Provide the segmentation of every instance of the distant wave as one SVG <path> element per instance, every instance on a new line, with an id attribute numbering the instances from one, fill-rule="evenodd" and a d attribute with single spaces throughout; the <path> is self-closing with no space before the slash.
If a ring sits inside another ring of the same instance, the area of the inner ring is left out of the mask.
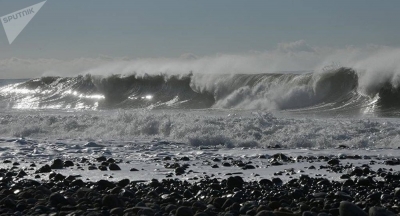
<path id="1" fill-rule="evenodd" d="M 376 91 L 362 92 L 359 83 L 359 74 L 351 68 L 338 68 L 316 73 L 246 74 L 221 74 L 217 75 L 203 74 L 169 75 L 165 74 L 155 75 L 138 75 L 134 74 L 129 76 L 115 75 L 105 77 L 90 75 L 71 77 L 44 77 L 14 84 L 7 85 L 0 88 L 0 98 L 2 108 L 27 109 L 122 109 L 141 108 L 164 109 L 204 109 L 208 108 L 223 109 L 289 110 L 296 111 L 357 110 L 363 109 L 371 111 L 400 108 L 400 88 L 395 86 L 389 81 L 375 84 Z"/>

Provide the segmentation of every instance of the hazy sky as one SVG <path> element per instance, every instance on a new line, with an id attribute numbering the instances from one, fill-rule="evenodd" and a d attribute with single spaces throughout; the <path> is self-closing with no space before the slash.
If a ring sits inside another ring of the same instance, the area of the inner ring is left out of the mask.
<path id="1" fill-rule="evenodd" d="M 367 1 L 349 0 L 337 1 L 309 0 L 295 1 L 279 0 L 273 1 L 205 0 L 201 1 L 177 0 L 161 0 L 157 1 L 145 0 L 48 0 L 39 12 L 10 46 L 2 28 L 0 32 L 0 59 L 13 57 L 22 58 L 46 58 L 71 59 L 104 55 L 114 57 L 144 58 L 163 57 L 175 57 L 185 53 L 192 53 L 199 56 L 220 53 L 237 53 L 255 50 L 260 51 L 276 48 L 278 43 L 303 40 L 312 45 L 322 47 L 344 47 L 350 45 L 360 46 L 374 44 L 396 47 L 400 46 L 400 1 L 396 0 L 377 1 L 373 0 Z M 0 17 L 42 1 L 40 0 L 0 0 Z"/>

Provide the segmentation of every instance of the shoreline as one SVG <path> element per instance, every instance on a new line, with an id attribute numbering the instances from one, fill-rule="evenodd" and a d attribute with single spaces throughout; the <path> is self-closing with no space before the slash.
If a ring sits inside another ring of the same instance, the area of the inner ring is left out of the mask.
<path id="1" fill-rule="evenodd" d="M 89 142 L 84 144 L 68 143 L 60 140 L 54 143 L 32 143 L 28 140 L 19 139 L 11 142 L 3 142 L 0 166 L 0 204 L 2 213 L 17 215 L 180 215 L 258 215 L 314 215 L 324 212 L 330 215 L 350 215 L 345 212 L 359 211 L 359 215 L 366 215 L 370 211 L 374 212 L 389 211 L 400 213 L 400 208 L 397 204 L 400 199 L 400 160 L 396 149 L 353 149 L 345 148 L 317 150 L 273 148 L 268 149 L 250 148 L 217 149 L 207 148 L 200 149 L 185 145 L 162 141 L 151 143 L 125 143 Z M 391 215 L 378 213 L 373 215 Z"/>

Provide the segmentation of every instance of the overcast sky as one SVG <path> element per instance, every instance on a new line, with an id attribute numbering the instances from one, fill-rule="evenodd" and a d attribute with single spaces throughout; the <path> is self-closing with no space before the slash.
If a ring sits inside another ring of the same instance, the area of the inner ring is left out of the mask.
<path id="1" fill-rule="evenodd" d="M 126 59 L 143 59 L 178 58 L 184 54 L 184 58 L 200 57 L 206 60 L 196 62 L 196 68 L 200 68 L 201 63 L 219 62 L 213 65 L 231 65 L 239 58 L 243 64 L 253 64 L 256 60 L 263 70 L 266 65 L 274 65 L 271 70 L 308 70 L 325 61 L 325 56 L 340 56 L 346 61 L 349 52 L 361 55 L 372 46 L 395 48 L 400 47 L 400 0 L 377 1 L 373 0 L 359 1 L 340 0 L 336 1 L 312 0 L 241 1 L 237 0 L 205 0 L 201 1 L 181 0 L 115 0 L 48 0 L 28 25 L 10 46 L 5 33 L 0 29 L 0 78 L 32 77 L 47 74 L 67 73 L 76 74 L 105 62 Z M 40 2 L 42 0 L 0 0 L 0 17 Z M 159 66 L 154 71 L 169 70 L 171 65 L 176 69 L 182 66 L 178 60 L 164 61 L 135 61 L 129 70 L 137 69 L 148 63 Z M 288 52 L 309 52 L 300 56 L 276 54 L 275 51 Z M 186 64 L 185 69 L 192 70 L 193 65 Z M 262 53 L 256 57 L 253 53 Z"/>
<path id="2" fill-rule="evenodd" d="M 170 57 L 179 56 L 184 53 L 193 53 L 197 55 L 208 55 L 218 53 L 234 53 L 255 50 L 259 51 L 275 48 L 278 43 L 304 40 L 316 46 L 341 47 L 351 45 L 377 44 L 391 46 L 399 46 L 400 0 L 376 1 L 327 1 L 317 0 L 287 1 L 283 0 L 269 1 L 209 0 L 199 1 L 177 0 L 141 1 L 123 0 L 49 0 L 13 43 L 9 45 L 4 31 L 0 31 L 0 58 L 16 57 L 21 58 L 47 58 L 70 59 L 103 55 L 114 57 Z M 42 1 L 40 0 L 0 0 L 0 17 Z"/>

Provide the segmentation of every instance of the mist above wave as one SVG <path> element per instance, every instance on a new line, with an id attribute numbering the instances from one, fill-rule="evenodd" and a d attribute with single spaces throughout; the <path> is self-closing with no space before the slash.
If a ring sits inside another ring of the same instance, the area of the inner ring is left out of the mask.
<path id="1" fill-rule="evenodd" d="M 10 59 L 0 61 L 0 70 L 6 73 L 21 71 L 45 74 L 45 77 L 22 84 L 2 88 L 3 108 L 87 109 L 132 108 L 202 108 L 274 110 L 313 109 L 346 109 L 351 108 L 372 110 L 389 107 L 398 107 L 400 76 L 400 49 L 373 45 L 360 48 L 350 46 L 345 48 L 314 47 L 302 41 L 278 44 L 277 49 L 263 52 L 252 52 L 241 54 L 223 54 L 199 57 L 192 54 L 184 55 L 180 58 L 118 59 L 104 57 L 93 59 L 79 59 L 68 62 L 57 60 L 32 60 Z"/>

